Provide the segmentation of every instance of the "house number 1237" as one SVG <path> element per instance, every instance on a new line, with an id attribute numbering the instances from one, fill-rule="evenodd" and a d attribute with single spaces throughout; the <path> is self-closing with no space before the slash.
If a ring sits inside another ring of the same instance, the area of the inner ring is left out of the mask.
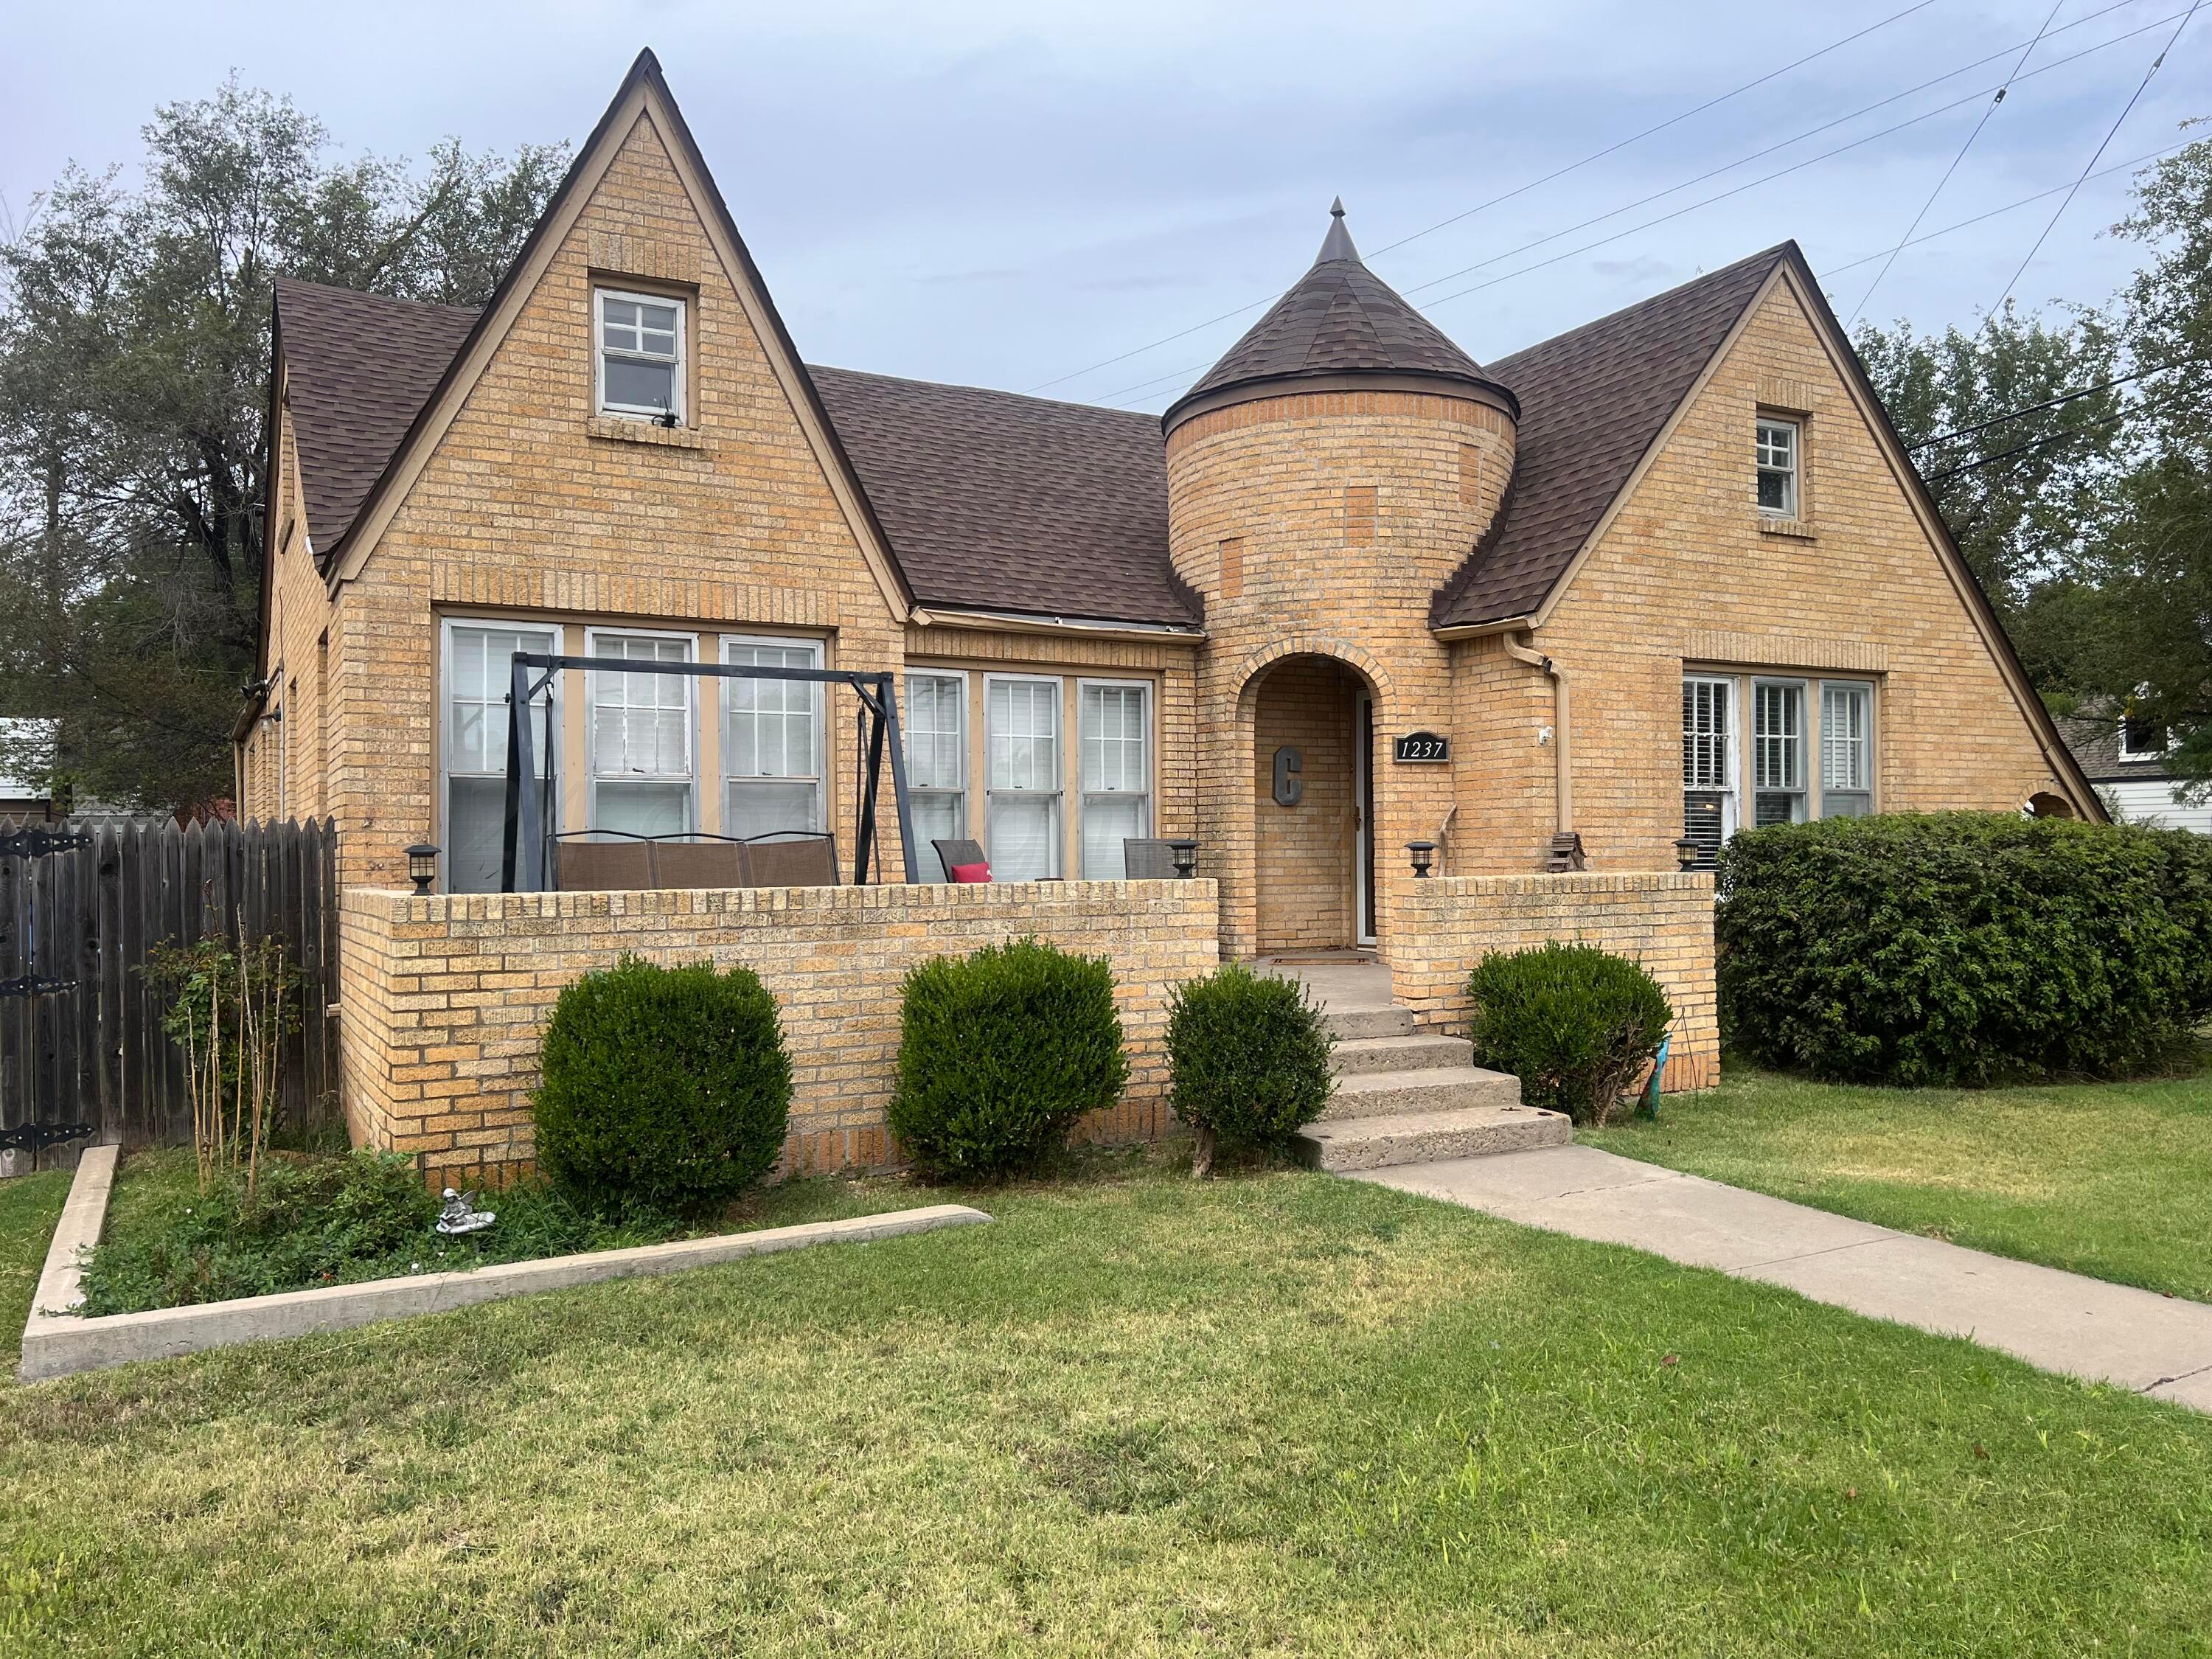
<path id="1" fill-rule="evenodd" d="M 1394 761 L 1402 763 L 1443 763 L 1449 761 L 1449 739 L 1444 736 L 1430 731 L 1418 731 L 1396 737 L 1394 745 Z"/>

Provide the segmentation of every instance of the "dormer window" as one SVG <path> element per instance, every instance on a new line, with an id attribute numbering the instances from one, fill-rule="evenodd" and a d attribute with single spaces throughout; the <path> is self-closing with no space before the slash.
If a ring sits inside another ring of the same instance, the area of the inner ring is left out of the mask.
<path id="1" fill-rule="evenodd" d="M 684 307 L 682 301 L 666 296 L 602 289 L 596 291 L 598 410 L 603 414 L 653 420 L 672 427 L 684 421 Z"/>
<path id="2" fill-rule="evenodd" d="M 2122 762 L 2142 762 L 2162 759 L 2170 749 L 2170 734 L 2166 730 L 2145 719 L 2130 714 L 2121 721 L 2118 757 Z"/>
<path id="3" fill-rule="evenodd" d="M 1757 504 L 1761 514 L 1790 520 L 1798 517 L 1800 430 L 1797 422 L 1760 416 L 1756 422 Z"/>

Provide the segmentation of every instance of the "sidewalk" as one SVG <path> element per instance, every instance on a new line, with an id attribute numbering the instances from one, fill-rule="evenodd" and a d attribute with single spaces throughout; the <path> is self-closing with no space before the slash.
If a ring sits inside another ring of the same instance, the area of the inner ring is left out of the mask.
<path id="1" fill-rule="evenodd" d="M 1525 1224 L 1650 1251 L 1674 1261 L 1782 1285 L 1816 1300 L 1936 1333 L 1966 1337 L 2037 1365 L 2212 1412 L 2212 1306 L 2108 1283 L 1881 1227 L 1577 1145 L 1381 1170 L 1352 1177 L 1465 1206 Z"/>

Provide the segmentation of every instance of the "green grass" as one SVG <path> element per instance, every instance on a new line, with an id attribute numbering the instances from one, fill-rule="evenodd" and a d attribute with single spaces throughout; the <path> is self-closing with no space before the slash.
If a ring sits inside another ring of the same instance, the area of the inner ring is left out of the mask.
<path id="1" fill-rule="evenodd" d="M 979 1194 L 994 1225 L 769 1258 L 0 1393 L 0 1649 L 44 1654 L 1402 1653 L 2160 1654 L 2199 1651 L 2212 1625 L 2212 1422 L 2173 1407 L 2035 1372 L 1998 1355 L 1804 1302 L 1785 1292 L 1319 1175 L 1267 1172 L 1204 1184 L 1133 1165 L 1120 1178 Z"/>
<path id="2" fill-rule="evenodd" d="M 2212 1073 L 2155 1081 L 1980 1091 L 1917 1091 L 1831 1085 L 1731 1067 L 1716 1091 L 1667 1101 L 1656 1122 L 1632 1121 L 1577 1137 L 1610 1151 L 1903 1230 L 2120 1282 L 2212 1302 Z"/>
<path id="3" fill-rule="evenodd" d="M 63 1208 L 72 1177 L 69 1171 L 47 1171 L 0 1181 L 0 1369 L 10 1379 L 20 1358 L 20 1341 L 53 1229 Z"/>
<path id="4" fill-rule="evenodd" d="M 860 1183 L 809 1178 L 757 1189 L 710 1217 L 687 1223 L 650 1213 L 604 1219 L 580 1207 L 543 1182 L 531 1182 L 481 1199 L 497 1218 L 487 1231 L 448 1240 L 434 1231 L 438 1201 L 423 1191 L 410 1160 L 354 1156 L 273 1158 L 264 1170 L 258 1198 L 246 1199 L 242 1175 L 226 1170 L 204 1194 L 190 1148 L 134 1152 L 119 1168 L 101 1238 L 85 1273 L 86 1311 L 101 1316 L 592 1251 L 863 1213 L 901 1200 Z"/>

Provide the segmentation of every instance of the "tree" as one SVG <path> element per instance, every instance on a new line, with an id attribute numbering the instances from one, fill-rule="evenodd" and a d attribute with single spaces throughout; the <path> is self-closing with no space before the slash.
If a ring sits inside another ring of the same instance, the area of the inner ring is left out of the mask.
<path id="1" fill-rule="evenodd" d="M 232 80 L 209 99 L 161 106 L 143 131 L 147 152 L 139 184 L 72 167 L 35 204 L 29 223 L 0 247 L 0 681 L 7 714 L 59 717 L 57 781 L 106 802 L 168 809 L 206 802 L 229 793 L 228 733 L 252 665 L 261 581 L 263 464 L 272 283 L 280 274 L 447 304 L 482 304 L 538 216 L 565 167 L 567 146 L 522 146 L 510 157 L 471 155 L 449 138 L 418 167 L 371 157 L 332 163 L 327 131 L 290 102 Z"/>

